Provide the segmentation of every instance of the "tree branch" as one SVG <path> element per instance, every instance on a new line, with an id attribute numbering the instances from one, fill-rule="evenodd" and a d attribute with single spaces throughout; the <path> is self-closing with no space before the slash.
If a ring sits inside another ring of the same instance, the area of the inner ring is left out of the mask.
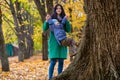
<path id="1" fill-rule="evenodd" d="M 10 6 L 10 4 L 6 1 L 8 0 L 4 0 L 7 5 Z"/>
<path id="2" fill-rule="evenodd" d="M 36 4 L 37 9 L 39 12 L 40 17 L 41 17 L 43 23 L 45 20 L 45 18 L 46 14 L 44 1 L 42 0 L 42 2 L 39 1 L 41 0 L 34 0 L 35 6 Z"/>
<path id="3" fill-rule="evenodd" d="M 14 28 L 13 28 L 9 22 L 11 22 L 14 26 L 14 23 L 4 15 L 3 18 L 8 24 L 15 34 L 17 33 Z"/>
<path id="4" fill-rule="evenodd" d="M 4 8 L 11 9 L 5 5 L 1 3 L 0 4 L 0 5 L 4 7 Z"/>
<path id="5" fill-rule="evenodd" d="M 3 18 L 7 19 L 7 20 L 13 24 L 15 23 L 13 21 L 9 19 L 3 14 Z"/>

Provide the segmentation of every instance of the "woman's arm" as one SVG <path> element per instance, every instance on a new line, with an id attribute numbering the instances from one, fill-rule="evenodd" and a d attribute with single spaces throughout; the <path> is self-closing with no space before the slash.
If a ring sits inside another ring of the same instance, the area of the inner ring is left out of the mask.
<path id="1" fill-rule="evenodd" d="M 48 30 L 49 26 L 48 22 L 45 21 L 43 25 L 43 31 L 44 31 Z"/>
<path id="2" fill-rule="evenodd" d="M 67 20 L 65 24 L 64 29 L 66 32 L 70 32 L 71 30 L 71 25 L 69 21 Z"/>

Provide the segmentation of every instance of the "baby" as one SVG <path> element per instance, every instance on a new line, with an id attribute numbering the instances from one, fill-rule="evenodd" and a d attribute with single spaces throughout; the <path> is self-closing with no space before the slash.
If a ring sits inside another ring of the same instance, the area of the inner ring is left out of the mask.
<path id="1" fill-rule="evenodd" d="M 59 44 L 60 45 L 65 46 L 69 46 L 73 48 L 74 48 L 74 45 L 78 46 L 78 45 L 72 38 L 68 38 L 66 35 L 66 33 L 64 29 L 64 26 L 67 20 L 67 16 L 65 16 L 60 23 L 57 19 L 55 19 L 49 18 L 47 22 L 48 22 L 50 30 L 51 31 L 54 33 L 56 39 Z M 73 51 L 74 53 L 76 52 L 74 51 Z"/>
<path id="2" fill-rule="evenodd" d="M 57 26 L 57 25 L 61 25 L 60 24 L 57 19 L 52 19 L 53 23 Z"/>

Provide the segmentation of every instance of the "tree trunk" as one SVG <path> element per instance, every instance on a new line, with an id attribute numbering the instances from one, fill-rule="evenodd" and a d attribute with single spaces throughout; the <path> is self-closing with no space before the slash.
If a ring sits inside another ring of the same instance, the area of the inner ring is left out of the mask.
<path id="1" fill-rule="evenodd" d="M 42 59 L 44 60 L 48 60 L 48 41 L 47 32 L 43 32 L 42 35 Z"/>
<path id="2" fill-rule="evenodd" d="M 29 34 L 27 38 L 26 37 L 27 45 L 27 53 L 29 53 L 29 56 L 33 56 L 34 49 L 33 46 L 34 44 L 33 40 Z"/>
<path id="3" fill-rule="evenodd" d="M 26 35 L 27 49 L 28 52 L 30 57 L 33 56 L 34 50 L 34 42 L 32 38 L 32 36 L 34 33 L 34 29 L 33 25 L 34 27 L 33 23 L 34 25 L 33 19 L 34 17 L 30 14 L 27 12 L 26 16 L 28 16 L 27 20 L 29 23 L 27 26 L 27 33 L 29 34 Z"/>
<path id="4" fill-rule="evenodd" d="M 25 10 L 22 12 L 21 13 L 21 9 L 20 4 L 22 3 L 18 2 L 18 0 L 16 2 L 16 9 L 19 23 L 21 23 L 19 24 L 23 26 L 22 27 L 21 32 L 24 37 L 23 38 L 24 42 L 23 47 L 24 45 L 24 58 L 26 59 L 31 58 L 29 57 L 33 55 L 34 48 L 32 47 L 34 47 L 34 43 L 32 37 L 34 30 L 33 32 L 33 27 L 32 23 L 33 25 L 32 20 L 33 19 L 31 15 Z M 27 23 L 29 24 L 22 23 L 25 21 L 29 22 Z M 24 4 L 22 8 L 24 9 Z"/>
<path id="5" fill-rule="evenodd" d="M 9 71 L 9 66 L 8 57 L 5 50 L 7 49 L 5 49 L 5 45 L 4 38 L 2 28 L 2 15 L 1 6 L 0 9 L 0 56 L 2 67 L 2 71 Z"/>
<path id="6" fill-rule="evenodd" d="M 26 37 L 27 49 L 27 54 L 28 52 L 30 57 L 33 56 L 34 48 L 34 42 L 32 38 L 33 32 L 34 34 L 33 27 L 33 26 L 31 22 L 29 23 L 31 24 L 27 25 L 27 32 Z M 30 16 L 31 16 L 32 15 L 27 14 Z M 30 17 L 28 18 L 31 19 Z"/>
<path id="7" fill-rule="evenodd" d="M 26 31 L 26 27 L 27 26 L 23 25 L 17 29 L 20 29 L 18 30 L 20 31 L 16 30 L 16 31 L 22 34 L 17 35 L 19 38 L 20 42 L 19 43 L 19 47 L 24 56 L 24 60 L 25 59 L 31 58 L 30 57 L 29 53 L 27 53 L 27 49 L 26 42 L 27 44 L 26 39 L 26 33 L 23 31 Z"/>
<path id="8" fill-rule="evenodd" d="M 47 38 L 47 34 L 48 33 L 44 32 L 42 34 L 42 59 L 44 60 L 48 60 L 48 44 L 46 44 L 48 39 Z M 39 14 L 41 17 L 42 22 L 44 23 L 46 14 L 45 7 L 45 2 L 42 0 L 40 3 L 40 0 L 34 0 L 35 3 L 39 12 Z M 40 4 L 43 3 L 43 5 Z"/>
<path id="9" fill-rule="evenodd" d="M 39 12 L 39 14 L 41 17 L 42 22 L 44 23 L 45 19 L 45 17 L 48 11 L 49 15 L 50 14 L 52 13 L 53 5 L 53 0 L 46 0 L 47 10 L 47 12 L 45 11 L 45 0 L 34 0 L 34 2 L 36 5 Z M 43 53 L 42 58 L 44 60 L 48 60 L 48 37 L 49 33 L 48 35 L 49 31 L 46 32 L 43 32 L 42 35 L 42 55 Z"/>
<path id="10" fill-rule="evenodd" d="M 120 9 L 120 1 L 118 0 L 84 0 L 84 8 L 87 15 L 87 18 L 86 25 L 83 30 L 84 30 L 84 33 L 82 38 L 81 43 L 78 50 L 78 53 L 73 61 L 65 71 L 61 74 L 52 80 L 120 80 Z"/>
<path id="11" fill-rule="evenodd" d="M 24 55 L 23 52 L 24 54 L 23 50 L 24 52 L 23 43 L 24 41 L 20 39 L 22 39 L 22 35 L 20 34 L 17 35 L 18 39 L 18 44 L 19 48 L 18 55 L 18 60 L 23 62 L 24 60 Z"/>
<path id="12" fill-rule="evenodd" d="M 39 12 L 39 14 L 43 23 L 45 20 L 46 13 L 45 8 L 45 1 L 43 0 L 34 0 L 35 5 L 36 3 L 37 9 Z"/>
<path id="13" fill-rule="evenodd" d="M 18 39 L 18 43 L 19 49 L 20 50 L 18 54 L 19 61 L 23 61 L 24 60 L 24 56 L 22 50 L 24 49 L 20 49 L 23 47 L 19 47 L 22 45 L 21 35 L 22 37 L 21 32 L 19 28 L 19 22 L 18 24 L 17 16 L 15 15 L 17 15 L 15 11 L 15 9 L 13 5 L 12 0 L 10 0 L 10 6 L 9 4 L 10 8 L 13 18 L 15 27 L 16 33 Z"/>
<path id="14" fill-rule="evenodd" d="M 26 21 L 22 19 L 22 15 L 21 10 L 22 6 L 21 8 L 20 5 L 21 3 L 17 0 L 16 0 L 15 5 L 16 3 L 16 9 L 18 21 L 21 26 L 19 26 L 19 31 L 21 34 L 23 36 L 19 38 L 22 42 L 20 46 L 21 46 L 20 49 L 21 47 L 20 51 L 21 49 L 24 55 L 24 59 L 26 59 L 30 58 L 30 56 L 28 52 L 27 51 L 26 39 L 26 35 L 25 35 L 27 30 L 26 29 L 27 26 L 25 26 L 27 25 L 22 22 Z M 24 15 L 24 14 L 23 13 L 23 15 Z"/>
<path id="15" fill-rule="evenodd" d="M 26 37 L 27 49 L 27 53 L 29 53 L 29 57 L 32 56 L 33 56 L 34 48 L 34 43 L 32 38 L 33 32 L 33 26 L 29 24 L 30 25 L 26 25 L 27 27 L 26 32 L 27 30 Z"/>
<path id="16" fill-rule="evenodd" d="M 30 41 L 31 45 L 30 43 L 31 47 L 30 56 L 33 56 L 34 48 L 34 42 L 32 36 L 34 33 L 34 25 L 32 24 L 34 24 L 33 20 L 33 16 L 31 14 L 29 18 L 30 19 L 29 23 L 30 22 L 29 28 L 28 31 L 29 29 L 30 39 L 31 37 Z"/>
<path id="17" fill-rule="evenodd" d="M 53 0 L 46 0 L 47 9 L 47 13 L 52 14 L 53 10 Z"/>

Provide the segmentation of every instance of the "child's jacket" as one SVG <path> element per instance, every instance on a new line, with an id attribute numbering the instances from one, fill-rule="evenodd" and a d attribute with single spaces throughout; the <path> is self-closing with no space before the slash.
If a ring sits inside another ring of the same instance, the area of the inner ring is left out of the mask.
<path id="1" fill-rule="evenodd" d="M 55 19 L 51 19 L 51 17 L 48 21 L 50 30 L 51 31 L 54 33 L 56 39 L 60 46 L 62 44 L 60 42 L 64 39 L 66 38 L 66 33 L 63 27 L 64 27 L 66 20 L 67 20 L 66 17 L 64 17 L 61 22 L 62 23 L 60 23 L 56 25 L 56 24 L 54 23 L 58 21 Z"/>

